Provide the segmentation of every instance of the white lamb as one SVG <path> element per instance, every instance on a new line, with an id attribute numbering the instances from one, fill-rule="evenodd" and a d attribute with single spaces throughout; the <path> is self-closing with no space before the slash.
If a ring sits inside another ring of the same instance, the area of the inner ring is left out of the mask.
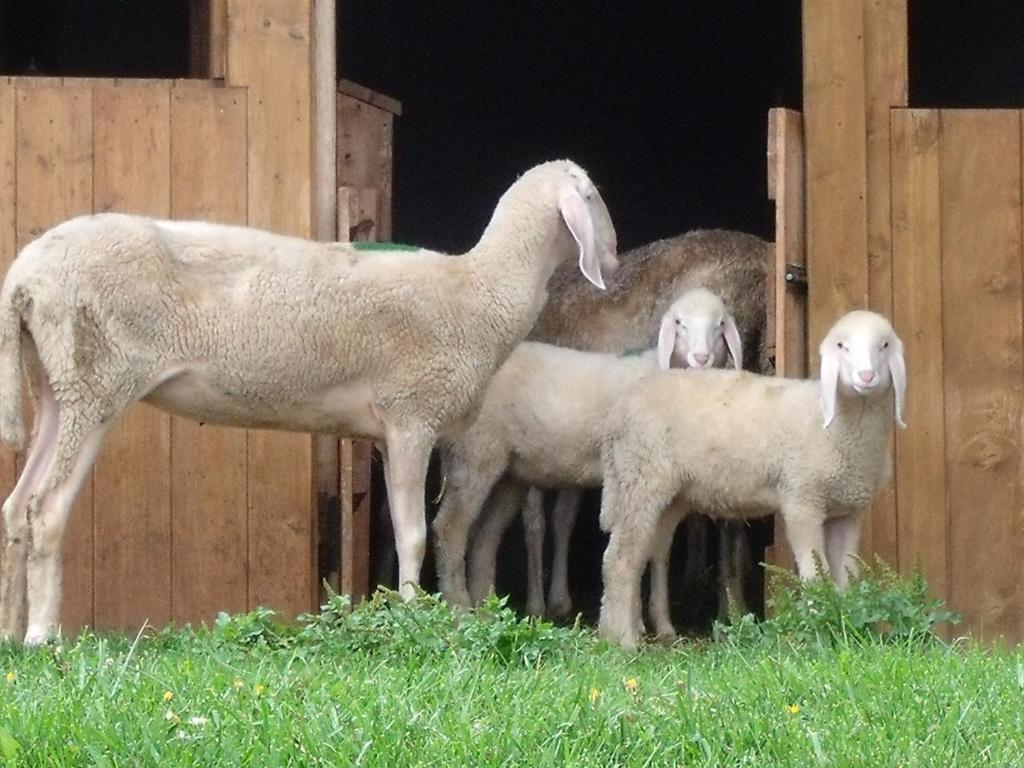
<path id="1" fill-rule="evenodd" d="M 639 381 L 614 408 L 601 454 L 605 479 L 600 522 L 612 534 L 604 556 L 600 633 L 604 638 L 630 648 L 639 639 L 639 579 L 652 548 L 692 506 L 722 517 L 744 518 L 778 510 L 782 515 L 801 578 L 808 579 L 816 574 L 815 553 L 843 587 L 855 562 L 862 513 L 888 478 L 887 449 L 894 419 L 901 427 L 906 381 L 902 344 L 885 317 L 863 310 L 846 314 L 830 330 L 821 345 L 821 380 L 787 380 L 734 371 L 668 371 Z"/>
<path id="2" fill-rule="evenodd" d="M 615 233 L 604 203 L 584 170 L 566 160 L 531 168 L 503 194 L 478 244 L 458 259 L 428 251 L 361 255 L 349 245 L 317 243 L 246 228 L 198 222 L 170 222 L 117 214 L 81 217 L 61 224 L 25 247 L 10 269 L 0 292 L 0 438 L 14 445 L 23 439 L 20 380 L 23 356 L 38 406 L 33 443 L 23 474 L 4 506 L 4 546 L 0 579 L 0 634 L 37 644 L 56 628 L 60 599 L 62 538 L 70 506 L 111 422 L 133 401 L 144 400 L 168 411 L 212 424 L 331 433 L 380 440 L 399 556 L 402 593 L 409 597 L 419 576 L 425 546 L 424 481 L 429 453 L 438 437 L 459 432 L 492 374 L 532 327 L 546 299 L 545 285 L 558 264 L 578 255 L 581 271 L 602 288 L 602 269 L 615 270 Z"/>
<path id="3" fill-rule="evenodd" d="M 447 446 L 444 457 L 447 484 L 441 508 L 434 522 L 436 558 L 441 589 L 449 603 L 466 607 L 484 595 L 480 585 L 492 586 L 497 546 L 508 518 L 515 515 L 526 486 L 552 489 L 597 487 L 601 484 L 600 449 L 609 409 L 640 379 L 673 362 L 699 369 L 727 363 L 726 348 L 738 366 L 743 359 L 739 334 L 721 299 L 703 288 L 686 291 L 664 314 L 657 350 L 631 356 L 579 351 L 532 342 L 523 342 L 497 372 L 486 390 L 477 419 L 465 432 Z M 674 634 L 668 611 L 667 568 L 672 531 L 652 562 L 651 612 L 659 635 L 669 637 Z M 501 525 L 484 527 L 474 540 L 474 570 L 487 569 L 489 576 L 473 573 L 474 595 L 467 590 L 465 556 L 468 533 L 493 487 L 495 504 L 490 513 L 501 517 Z M 532 594 L 541 595 L 539 557 L 531 559 Z M 531 491 L 531 505 L 537 505 L 539 494 Z"/>

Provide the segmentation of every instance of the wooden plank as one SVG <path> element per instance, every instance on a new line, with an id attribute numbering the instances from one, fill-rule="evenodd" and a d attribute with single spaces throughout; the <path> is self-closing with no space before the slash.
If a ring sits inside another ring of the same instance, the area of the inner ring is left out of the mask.
<path id="1" fill-rule="evenodd" d="M 806 265 L 804 205 L 804 155 L 801 114 L 785 109 L 771 109 L 769 115 L 769 177 L 774 183 L 769 195 L 776 203 L 774 262 L 769 272 L 773 305 L 770 310 L 775 319 L 773 330 L 777 376 L 804 377 L 807 372 L 807 295 L 805 289 L 786 281 L 787 265 Z M 793 570 L 795 565 L 786 537 L 784 525 L 780 516 L 776 516 L 774 541 L 769 559 L 776 566 Z"/>
<path id="2" fill-rule="evenodd" d="M 906 105 L 908 93 L 907 47 L 908 43 L 906 0 L 864 0 L 864 47 L 865 51 L 867 207 L 868 306 L 891 319 L 893 309 L 892 260 L 890 202 L 889 107 Z M 899 479 L 895 477 L 882 490 L 869 511 L 871 538 L 862 542 L 862 555 L 876 554 L 895 566 L 899 559 L 898 550 L 896 502 L 896 484 Z M 890 458 L 895 454 L 890 442 Z"/>
<path id="3" fill-rule="evenodd" d="M 5 274 L 17 252 L 16 223 L 16 193 L 15 176 L 16 152 L 16 91 L 9 78 L 0 78 L 0 274 Z M 0 445 L 0 494 L 5 500 L 13 489 L 17 474 L 15 451 Z"/>
<path id="4" fill-rule="evenodd" d="M 1021 395 L 1024 378 L 1021 280 L 1021 128 L 1019 112 L 955 110 L 942 111 L 939 162 L 941 185 L 942 294 L 947 491 L 951 514 L 949 522 L 949 589 L 953 606 L 964 614 L 971 628 L 987 638 L 1016 638 L 1021 616 L 1019 519 L 1021 503 L 1019 470 Z"/>
<path id="5" fill-rule="evenodd" d="M 171 620 L 171 511 L 170 416 L 141 403 L 131 407 L 111 429 L 95 469 L 95 628 L 137 630 L 145 621 L 159 628 Z M 100 86 L 95 89 L 95 121 L 94 207 L 99 211 L 115 210 L 165 218 L 170 214 L 170 84 Z"/>
<path id="6" fill-rule="evenodd" d="M 393 118 L 391 114 L 342 94 L 338 99 L 337 143 L 338 147 L 338 185 L 354 188 L 373 188 L 377 190 L 380 203 L 376 213 L 377 229 L 376 238 L 387 240 L 391 237 L 392 158 Z"/>
<path id="7" fill-rule="evenodd" d="M 92 208 L 93 156 L 93 109 L 92 88 L 82 85 L 64 86 L 47 83 L 27 83 L 17 88 L 17 167 L 16 171 L 17 245 L 19 249 L 51 227 L 73 216 L 90 212 Z M 89 476 L 72 509 L 65 533 L 63 568 L 63 600 L 60 614 L 63 633 L 72 634 L 93 621 L 93 482 Z"/>
<path id="8" fill-rule="evenodd" d="M 806 212 L 807 261 L 811 284 L 809 294 L 809 327 L 811 370 L 817 370 L 817 345 L 837 317 L 848 310 L 868 305 L 867 229 L 866 224 L 866 107 L 863 3 L 846 0 L 819 0 L 803 3 L 804 119 L 807 175 Z"/>
<path id="9" fill-rule="evenodd" d="M 314 174 L 314 204 L 313 217 L 315 238 L 322 241 L 337 240 L 337 223 L 336 94 L 337 66 L 335 23 L 336 19 L 336 2 L 332 0 L 316 0 L 314 12 L 314 95 L 315 99 Z M 338 542 L 335 532 L 337 528 L 337 512 L 341 493 L 339 444 L 338 435 L 315 435 L 315 449 L 318 522 L 314 529 L 318 537 L 323 533 L 326 540 L 317 542 L 318 560 L 323 552 L 325 562 L 316 563 L 317 595 L 320 581 L 326 578 L 336 592 L 340 588 L 336 566 Z"/>
<path id="10" fill-rule="evenodd" d="M 248 133 L 248 224 L 290 235 L 313 237 L 312 207 L 314 142 L 313 75 L 313 6 L 306 0 L 228 0 L 228 81 L 249 88 Z M 314 438 L 310 435 L 252 431 L 249 435 L 249 557 L 260 566 L 250 572 L 249 605 L 264 604 L 289 613 L 315 608 L 317 590 Z"/>
<path id="11" fill-rule="evenodd" d="M 190 0 L 189 7 L 189 51 L 190 55 L 189 70 L 192 77 L 218 79 L 225 76 L 227 47 L 227 0 Z"/>
<path id="12" fill-rule="evenodd" d="M 343 439 L 341 443 L 340 470 L 341 483 L 340 510 L 340 590 L 357 602 L 367 596 L 370 590 L 369 561 L 371 518 L 370 501 L 372 444 L 368 441 Z M 363 233 L 352 239 L 367 240 L 372 239 L 374 227 L 360 227 L 359 223 L 368 220 L 372 222 L 376 219 L 376 189 L 340 187 L 338 191 L 338 212 L 339 240 L 349 240 L 352 233 Z"/>
<path id="13" fill-rule="evenodd" d="M 905 345 L 905 362 L 911 377 L 904 416 L 910 429 L 896 432 L 896 457 L 898 525 L 898 566 L 904 575 L 920 568 L 934 596 L 948 600 L 947 565 L 947 515 L 943 372 L 942 247 L 940 232 L 939 119 L 938 111 L 896 109 L 891 112 L 893 321 Z"/>
<path id="14" fill-rule="evenodd" d="M 211 621 L 219 610 L 238 612 L 247 609 L 248 578 L 247 472 L 247 434 L 242 430 L 202 426 L 187 419 L 175 417 L 171 419 L 172 517 L 172 618 L 178 622 Z M 198 87 L 177 83 L 171 94 L 171 213 L 174 218 L 196 218 L 231 223 L 245 223 L 247 206 L 246 177 L 246 93 L 244 89 Z"/>
<path id="15" fill-rule="evenodd" d="M 343 78 L 339 78 L 337 84 L 337 92 L 341 93 L 386 111 L 393 115 L 398 116 L 402 115 L 402 106 L 399 101 L 382 93 L 376 92 L 365 86 Z"/>

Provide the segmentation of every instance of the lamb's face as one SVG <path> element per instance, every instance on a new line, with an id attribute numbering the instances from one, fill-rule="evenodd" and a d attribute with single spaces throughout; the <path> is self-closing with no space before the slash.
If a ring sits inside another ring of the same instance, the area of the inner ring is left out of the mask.
<path id="1" fill-rule="evenodd" d="M 737 330 L 721 299 L 716 295 L 702 288 L 689 290 L 676 300 L 663 315 L 659 337 L 659 366 L 664 369 L 669 367 L 673 355 L 690 368 L 701 369 L 725 366 L 727 343 L 737 368 L 742 367 L 742 352 Z"/>
<path id="2" fill-rule="evenodd" d="M 844 315 L 827 334 L 820 347 L 821 364 L 822 404 L 826 427 L 834 415 L 836 396 L 872 398 L 882 396 L 893 388 L 896 404 L 896 421 L 903 427 L 902 412 L 906 378 L 902 342 L 886 319 L 874 312 L 858 310 Z"/>

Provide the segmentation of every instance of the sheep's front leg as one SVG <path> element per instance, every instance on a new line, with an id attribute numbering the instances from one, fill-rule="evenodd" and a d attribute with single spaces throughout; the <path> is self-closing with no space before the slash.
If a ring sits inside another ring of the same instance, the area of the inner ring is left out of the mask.
<path id="1" fill-rule="evenodd" d="M 580 492 L 575 490 L 565 490 L 558 492 L 553 513 L 553 553 L 551 581 L 548 599 L 548 614 L 553 617 L 561 617 L 569 615 L 572 610 L 572 602 L 568 584 L 568 560 L 571 538 L 578 514 L 580 498 Z"/>
<path id="2" fill-rule="evenodd" d="M 415 432 L 396 432 L 388 433 L 387 441 L 386 478 L 389 502 L 399 564 L 399 591 L 403 599 L 408 600 L 415 596 L 416 587 L 419 583 L 426 542 L 425 493 L 425 482 L 430 453 L 434 443 L 434 436 Z"/>
<path id="3" fill-rule="evenodd" d="M 106 426 L 91 425 L 78 420 L 61 418 L 51 461 L 37 491 L 29 501 L 27 514 L 30 540 L 26 572 L 28 603 L 28 624 L 24 641 L 28 645 L 40 644 L 57 630 L 61 603 L 62 555 L 63 536 L 72 504 L 100 449 Z"/>
<path id="4" fill-rule="evenodd" d="M 851 576 L 855 578 L 859 573 L 859 562 L 855 556 L 858 549 L 862 516 L 861 512 L 830 519 L 825 522 L 825 542 L 829 569 L 840 588 L 845 589 L 848 585 Z"/>
<path id="5" fill-rule="evenodd" d="M 786 532 L 794 557 L 800 578 L 806 581 L 816 578 L 818 574 L 819 563 L 824 575 L 828 575 L 829 567 L 826 554 L 824 525 L 825 519 L 823 505 L 798 501 L 784 501 L 781 510 L 785 523 Z"/>

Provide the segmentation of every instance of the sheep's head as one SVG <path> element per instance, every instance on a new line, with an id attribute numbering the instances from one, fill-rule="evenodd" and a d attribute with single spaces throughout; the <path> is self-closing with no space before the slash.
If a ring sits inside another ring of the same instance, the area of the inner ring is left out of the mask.
<path id="1" fill-rule="evenodd" d="M 616 234 L 612 221 L 602 197 L 585 171 L 571 160 L 549 162 L 533 167 L 523 175 L 517 184 L 528 184 L 531 196 L 553 200 L 562 222 L 578 249 L 579 267 L 586 279 L 599 288 L 605 289 L 604 278 L 611 275 L 618 267 Z"/>
<path id="2" fill-rule="evenodd" d="M 856 310 L 846 314 L 832 327 L 821 344 L 821 405 L 826 428 L 834 418 L 837 396 L 870 398 L 886 396 L 890 387 L 894 393 L 896 423 L 902 428 L 906 427 L 902 417 L 906 385 L 906 375 L 902 342 L 886 319 L 877 313 L 864 310 Z"/>
<path id="3" fill-rule="evenodd" d="M 724 366 L 726 345 L 737 369 L 742 368 L 743 360 L 741 341 L 734 321 L 719 296 L 703 288 L 695 288 L 687 291 L 676 299 L 662 317 L 658 343 L 658 367 L 663 370 L 670 368 L 673 352 L 691 368 L 708 368 Z"/>

